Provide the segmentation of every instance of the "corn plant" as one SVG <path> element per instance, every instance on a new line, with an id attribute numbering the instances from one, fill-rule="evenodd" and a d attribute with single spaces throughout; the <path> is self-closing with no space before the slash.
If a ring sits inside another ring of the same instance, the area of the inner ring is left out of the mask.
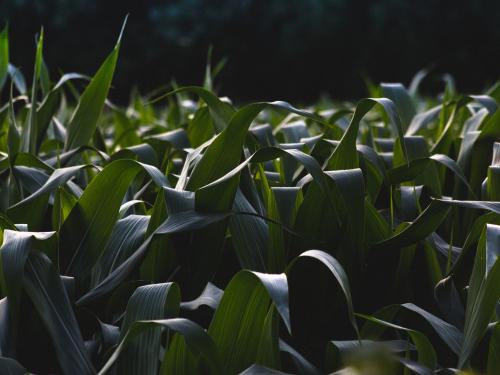
<path id="1" fill-rule="evenodd" d="M 4 101 L 0 106 L 0 287 L 0 373 L 123 374 L 452 374 L 464 371 L 500 374 L 500 142 L 500 84 L 479 95 L 458 94 L 450 77 L 443 77 L 444 93 L 436 97 L 422 97 L 418 86 L 427 73 L 419 72 L 409 86 L 385 83 L 370 86 L 370 97 L 355 103 L 324 102 L 301 110 L 281 100 L 237 105 L 213 92 L 213 82 L 221 67 L 208 64 L 203 86 L 178 87 L 144 96 L 133 91 L 128 107 L 108 101 L 122 36 L 93 77 L 68 72 L 53 81 L 43 57 L 43 30 L 37 40 L 33 77 L 29 91 L 22 71 L 10 63 L 7 28 L 0 35 L 0 90 Z"/>

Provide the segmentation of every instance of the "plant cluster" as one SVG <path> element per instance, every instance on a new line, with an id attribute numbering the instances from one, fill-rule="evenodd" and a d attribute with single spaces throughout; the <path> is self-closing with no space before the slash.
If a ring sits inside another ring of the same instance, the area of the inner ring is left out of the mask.
<path id="1" fill-rule="evenodd" d="M 182 87 L 144 97 L 133 92 L 128 107 L 117 106 L 107 99 L 119 53 L 121 39 L 92 78 L 74 73 L 64 74 L 54 83 L 43 58 L 43 31 L 38 38 L 33 78 L 29 91 L 21 71 L 9 63 L 8 34 L 0 33 L 0 89 L 5 102 L 0 105 L 0 306 L 0 373 L 129 374 L 324 374 L 452 374 L 470 370 L 491 375 L 500 373 L 500 142 L 500 84 L 481 95 L 459 95 L 450 77 L 445 77 L 445 93 L 435 98 L 422 98 L 417 87 L 425 75 L 418 73 L 407 90 L 401 83 L 370 86 L 372 98 L 353 103 L 322 103 L 300 110 L 285 102 L 257 102 L 238 107 L 211 89 L 217 70 L 208 65 L 203 87 Z"/>

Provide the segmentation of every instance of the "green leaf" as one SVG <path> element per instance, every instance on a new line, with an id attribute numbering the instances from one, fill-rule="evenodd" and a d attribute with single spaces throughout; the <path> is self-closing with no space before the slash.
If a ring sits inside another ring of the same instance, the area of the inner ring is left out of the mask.
<path id="1" fill-rule="evenodd" d="M 282 223 L 291 228 L 293 227 L 302 195 L 299 187 L 272 187 L 267 190 L 268 201 L 267 214 L 269 218 L 275 222 L 268 223 L 269 233 L 269 237 L 268 266 L 269 272 L 280 272 L 284 271 L 288 259 L 289 247 L 288 239 L 283 227 L 277 223 Z"/>
<path id="2" fill-rule="evenodd" d="M 385 327 L 394 328 L 394 329 L 404 331 L 408 333 L 416 347 L 419 355 L 419 362 L 432 369 L 436 368 L 437 359 L 435 350 L 428 338 L 421 332 L 388 322 L 387 320 L 392 320 L 401 307 L 419 315 L 427 321 L 446 344 L 456 353 L 459 351 L 463 341 L 462 333 L 455 327 L 451 325 L 413 304 L 409 303 L 398 306 L 394 305 L 388 306 L 371 316 L 360 314 L 357 315 L 367 320 L 361 332 L 362 336 L 374 339 L 378 339 L 383 334 Z"/>
<path id="3" fill-rule="evenodd" d="M 359 168 L 359 159 L 356 149 L 356 145 L 361 119 L 373 108 L 375 104 L 380 104 L 389 118 L 391 123 L 394 128 L 402 146 L 403 154 L 408 163 L 408 157 L 406 149 L 406 145 L 404 140 L 402 124 L 395 105 L 390 99 L 384 98 L 371 98 L 361 100 L 358 104 L 348 127 L 341 140 L 328 162 L 328 169 L 334 170 Z"/>
<path id="4" fill-rule="evenodd" d="M 28 114 L 26 129 L 23 135 L 22 144 L 22 150 L 25 152 L 34 152 L 35 150 L 38 129 L 37 124 L 37 117 L 36 113 L 38 106 L 37 100 L 38 90 L 38 82 L 40 78 L 40 74 L 43 57 L 42 55 L 43 45 L 43 38 L 44 34 L 42 29 L 37 44 L 33 77 L 31 97 L 31 105 Z"/>
<path id="5" fill-rule="evenodd" d="M 10 345 L 15 345 L 18 320 L 17 316 L 21 295 L 21 289 L 25 290 L 45 325 L 51 337 L 56 350 L 60 365 L 64 372 L 69 373 L 94 374 L 95 371 L 86 350 L 80 330 L 72 309 L 69 299 L 60 277 L 48 257 L 44 254 L 36 250 L 32 250 L 35 240 L 44 242 L 50 239 L 54 233 L 15 232 L 9 230 L 4 233 L 4 242 L 0 250 L 6 290 L 9 299 Z"/>
<path id="6" fill-rule="evenodd" d="M 227 218 L 229 214 L 203 214 L 192 211 L 186 211 L 174 215 L 170 215 L 150 236 L 146 238 L 139 248 L 124 262 L 112 272 L 97 286 L 81 297 L 76 303 L 78 305 L 85 305 L 109 293 L 118 286 L 128 277 L 131 272 L 137 268 L 147 253 L 150 243 L 154 236 L 197 230 Z"/>
<path id="7" fill-rule="evenodd" d="M 8 68 L 8 72 L 14 84 L 14 85 L 19 92 L 24 95 L 27 91 L 25 79 L 23 75 L 20 70 L 9 63 Z"/>
<path id="8" fill-rule="evenodd" d="M 162 283 L 142 286 L 136 289 L 129 299 L 121 329 L 121 340 L 123 340 L 133 323 L 137 321 L 171 318 L 175 317 L 178 312 L 180 300 L 180 290 L 176 283 Z M 159 357 L 161 341 L 161 326 L 149 330 L 134 339 L 130 339 L 124 350 L 122 355 L 118 362 L 117 369 L 122 374 L 146 374 L 157 375 L 159 367 Z"/>
<path id="9" fill-rule="evenodd" d="M 382 95 L 387 98 L 393 101 L 396 106 L 402 122 L 402 126 L 403 132 L 405 132 L 412 120 L 416 113 L 412 100 L 407 90 L 402 84 L 398 83 L 381 83 Z"/>
<path id="10" fill-rule="evenodd" d="M 61 247 L 64 260 L 62 264 L 66 269 L 67 274 L 82 277 L 86 276 L 101 254 L 117 219 L 121 203 L 130 184 L 137 174 L 143 169 L 159 187 L 167 186 L 165 176 L 155 167 L 130 160 L 116 160 L 104 168 L 90 183 L 86 188 L 61 228 Z"/>
<path id="11" fill-rule="evenodd" d="M 224 294 L 211 323 L 208 331 L 223 357 L 223 365 L 228 373 L 236 373 L 243 370 L 256 361 L 259 351 L 263 350 L 260 336 L 273 333 L 265 331 L 273 328 L 264 323 L 268 314 L 270 298 L 272 299 L 286 326 L 290 331 L 290 323 L 288 301 L 288 288 L 287 279 L 284 274 L 265 274 L 247 271 L 240 271 L 231 281 L 225 290 Z M 271 341 L 267 341 L 270 346 L 264 350 L 277 350 L 278 337 L 271 337 Z M 274 339 L 276 346 L 271 344 Z"/>
<path id="12" fill-rule="evenodd" d="M 18 222 L 33 223 L 32 218 L 28 215 L 35 215 L 37 218 L 43 215 L 44 206 L 36 203 L 48 199 L 48 195 L 53 192 L 59 187 L 63 185 L 81 171 L 92 166 L 83 165 L 57 169 L 56 169 L 39 189 L 24 199 L 9 207 L 8 212 L 9 216 Z"/>
<path id="13" fill-rule="evenodd" d="M 126 346 L 134 339 L 145 332 L 158 327 L 165 327 L 182 335 L 186 341 L 190 350 L 196 354 L 200 355 L 208 365 L 212 373 L 217 374 L 223 374 L 227 372 L 223 368 L 219 353 L 214 343 L 210 337 L 201 326 L 187 319 L 181 318 L 172 319 L 137 321 L 132 323 L 128 331 L 106 363 L 97 374 L 102 375 L 106 374 L 117 359 Z"/>
<path id="14" fill-rule="evenodd" d="M 266 367 L 259 364 L 253 364 L 245 370 L 239 373 L 239 375 L 285 375 L 290 374 L 284 372 Z"/>
<path id="15" fill-rule="evenodd" d="M 0 33 L 0 92 L 3 87 L 7 78 L 8 73 L 9 57 L 9 45 L 8 30 L 8 26 L 5 26 L 3 30 Z"/>
<path id="16" fill-rule="evenodd" d="M 373 246 L 371 252 L 375 251 L 379 248 L 397 248 L 404 247 L 426 238 L 430 234 L 436 230 L 437 228 L 447 216 L 450 208 L 446 205 L 447 201 L 433 200 L 429 206 L 408 226 L 400 232 L 387 239 L 377 243 Z"/>
<path id="17" fill-rule="evenodd" d="M 232 242 L 240 262 L 242 268 L 265 272 L 267 268 L 268 251 L 267 247 L 268 243 L 268 227 L 266 222 L 261 218 L 254 216 L 258 213 L 243 194 L 239 188 L 236 193 L 233 205 L 233 211 L 246 213 L 254 215 L 235 215 L 230 218 L 229 225 L 229 230 L 232 236 Z"/>
<path id="18" fill-rule="evenodd" d="M 271 108 L 280 109 L 319 121 L 318 117 L 310 113 L 296 109 L 289 104 L 284 102 L 272 102 L 268 103 L 255 103 L 245 106 L 234 114 L 226 128 L 215 139 L 208 147 L 200 161 L 196 165 L 187 184 L 187 189 L 193 191 L 218 179 L 237 167 L 240 160 L 242 149 L 247 133 L 249 127 L 257 115 L 266 108 Z"/>
<path id="19" fill-rule="evenodd" d="M 7 348 L 3 348 L 8 353 L 13 353 L 17 339 L 18 322 L 24 269 L 34 241 L 48 241 L 54 236 L 54 232 L 39 233 L 37 232 L 19 232 L 9 229 L 3 232 L 3 243 L 0 249 L 0 254 L 2 262 L 2 291 L 9 299 L 8 320 L 9 322 L 8 327 L 10 339 Z"/>
<path id="20" fill-rule="evenodd" d="M 222 298 L 224 291 L 218 288 L 213 284 L 209 282 L 204 290 L 199 297 L 191 301 L 185 302 L 180 302 L 181 309 L 188 310 L 195 310 L 204 305 L 209 307 L 214 310 L 216 310 Z"/>
<path id="21" fill-rule="evenodd" d="M 365 235 L 365 220 L 364 203 L 365 189 L 363 175 L 361 169 L 357 169 L 330 171 L 325 172 L 333 181 L 336 188 L 336 192 L 340 192 L 340 199 L 343 204 L 336 207 L 345 211 L 342 230 L 347 238 L 346 243 L 340 250 L 337 256 L 343 263 L 345 267 L 354 270 L 359 268 L 359 264 L 363 262 L 364 255 Z"/>
<path id="22" fill-rule="evenodd" d="M 125 218 L 118 221 L 114 227 L 104 250 L 98 261 L 92 270 L 91 281 L 91 286 L 96 286 L 106 278 L 110 274 L 132 255 L 135 250 L 142 244 L 145 238 L 148 225 L 150 220 L 149 216 L 134 215 L 130 215 Z"/>
<path id="23" fill-rule="evenodd" d="M 80 98 L 77 106 L 67 126 L 68 136 L 65 143 L 65 150 L 70 150 L 82 146 L 87 145 L 91 139 L 96 129 L 98 121 L 104 105 L 113 78 L 120 47 L 122 34 L 121 32 L 113 51 L 108 56 L 90 82 L 84 91 Z M 126 18 L 122 26 L 122 33 L 126 22 Z"/>
<path id="24" fill-rule="evenodd" d="M 352 326 L 358 335 L 359 338 L 359 332 L 354 313 L 353 301 L 348 277 L 340 263 L 330 255 L 320 250 L 308 250 L 295 259 L 287 268 L 287 273 L 293 270 L 297 266 L 299 261 L 303 259 L 312 258 L 328 269 L 329 273 L 333 276 L 340 287 L 345 297 L 348 313 L 348 317 Z"/>
<path id="25" fill-rule="evenodd" d="M 22 365 L 21 366 L 18 362 L 13 359 L 6 357 L 0 357 L 0 366 L 3 370 L 6 375 L 25 375 L 27 372 Z"/>
<path id="26" fill-rule="evenodd" d="M 492 333 L 489 344 L 488 356 L 487 373 L 490 374 L 494 374 L 500 367 L 500 323 L 496 322 L 492 329 Z"/>
<path id="27" fill-rule="evenodd" d="M 217 130 L 220 132 L 226 128 L 235 111 L 229 104 L 223 102 L 213 93 L 205 88 L 193 86 L 188 86 L 186 87 L 178 88 L 152 100 L 149 104 L 155 103 L 165 98 L 178 94 L 188 92 L 194 93 L 203 99 L 207 105 L 209 109 Z"/>
<path id="28" fill-rule="evenodd" d="M 468 293 L 466 309 L 464 333 L 464 344 L 461 350 L 459 358 L 458 367 L 463 368 L 479 343 L 489 324 L 500 296 L 500 291 L 498 288 L 500 281 L 500 264 L 499 257 L 500 253 L 498 245 L 500 238 L 500 226 L 496 225 L 488 224 L 484 230 L 480 238 L 474 263 L 474 267 L 471 275 Z"/>

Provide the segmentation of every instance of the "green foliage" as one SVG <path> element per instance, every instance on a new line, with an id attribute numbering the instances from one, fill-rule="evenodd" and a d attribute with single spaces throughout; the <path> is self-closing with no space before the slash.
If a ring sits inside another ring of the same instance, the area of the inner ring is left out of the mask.
<path id="1" fill-rule="evenodd" d="M 447 86 L 444 97 L 421 99 L 416 82 L 409 91 L 402 84 L 383 84 L 372 91 L 381 95 L 351 104 L 328 103 L 301 110 L 281 101 L 253 103 L 239 107 L 211 92 L 214 74 L 209 64 L 204 87 L 182 87 L 148 100 L 134 94 L 125 109 L 106 100 L 118 55 L 119 42 L 83 91 L 71 81 L 85 77 L 70 72 L 55 83 L 50 80 L 42 55 L 43 35 L 38 39 L 31 95 L 26 97 L 20 73 L 12 74 L 3 60 L 3 94 L 10 99 L 0 106 L 0 230 L 2 244 L 0 248 L 0 372 L 86 374 L 271 374 L 290 373 L 313 374 L 438 374 L 462 370 L 493 374 L 499 373 L 500 205 L 497 199 L 500 128 L 497 89 L 481 96 L 462 96 Z M 0 48 L 8 48 L 7 31 L 0 33 Z"/>

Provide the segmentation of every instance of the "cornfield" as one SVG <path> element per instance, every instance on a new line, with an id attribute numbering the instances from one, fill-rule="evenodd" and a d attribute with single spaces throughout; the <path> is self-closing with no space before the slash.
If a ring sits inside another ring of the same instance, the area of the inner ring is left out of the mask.
<path id="1" fill-rule="evenodd" d="M 128 106 L 116 105 L 107 99 L 120 49 L 120 39 L 93 77 L 67 72 L 54 81 L 43 58 L 43 30 L 38 37 L 32 81 L 28 89 L 23 73 L 10 63 L 8 29 L 0 33 L 0 85 L 3 101 L 0 105 L 0 288 L 0 373 L 17 374 L 287 374 L 500 374 L 500 142 L 500 84 L 479 95 L 458 94 L 450 77 L 444 76 L 443 93 L 435 97 L 421 96 L 419 86 L 426 73 L 418 73 L 407 88 L 401 84 L 369 85 L 371 97 L 352 104 L 327 101 L 300 110 L 283 101 L 253 103 L 239 106 L 214 93 L 213 83 L 222 66 L 208 63 L 203 86 L 176 87 L 143 96 L 133 92 Z"/>

